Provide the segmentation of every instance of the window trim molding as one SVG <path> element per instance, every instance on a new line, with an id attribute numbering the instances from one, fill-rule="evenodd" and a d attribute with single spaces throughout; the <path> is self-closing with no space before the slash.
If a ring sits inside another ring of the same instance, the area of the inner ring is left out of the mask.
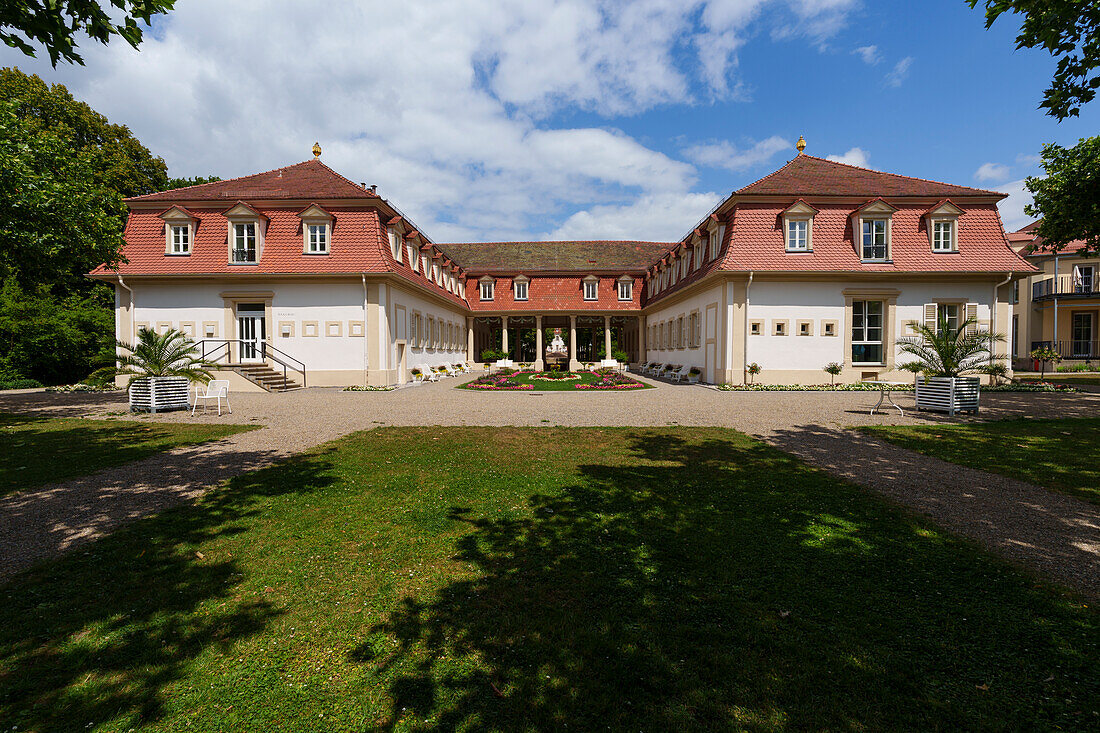
<path id="1" fill-rule="evenodd" d="M 892 262 L 892 216 L 899 210 L 882 199 L 878 198 L 861 206 L 855 213 L 855 226 L 853 230 L 853 240 L 857 254 L 861 263 L 872 264 L 888 264 Z M 885 258 L 864 258 L 863 227 L 865 221 L 881 221 L 885 221 Z"/>
<path id="2" fill-rule="evenodd" d="M 792 254 L 811 254 L 813 250 L 813 222 L 818 210 L 801 199 L 798 199 L 782 213 L 782 222 L 784 241 L 784 252 Z M 794 222 L 806 222 L 806 247 L 802 249 L 792 248 L 790 237 L 790 225 Z"/>
<path id="3" fill-rule="evenodd" d="M 633 302 L 633 289 L 635 278 L 629 275 L 621 275 L 616 282 L 616 292 L 619 302 Z M 628 297 L 623 298 L 622 291 L 623 284 L 628 286 Z"/>
<path id="4" fill-rule="evenodd" d="M 582 299 L 586 302 L 597 302 L 599 299 L 599 277 L 590 274 L 581 279 Z M 589 298 L 588 295 L 588 287 L 591 283 L 593 290 L 593 297 Z"/>
<path id="5" fill-rule="evenodd" d="M 529 300 L 530 290 L 530 278 L 523 275 L 519 275 L 512 278 L 513 286 L 513 297 L 516 302 L 526 302 Z M 521 299 L 519 296 L 519 286 L 521 285 L 525 286 L 524 291 L 524 295 Z"/>
<path id="6" fill-rule="evenodd" d="M 316 203 L 312 203 L 305 209 L 297 214 L 301 221 L 303 240 L 303 254 L 311 256 L 325 256 L 331 253 L 331 238 L 334 216 Z M 310 227 L 324 225 L 324 251 L 310 251 Z"/>
<path id="7" fill-rule="evenodd" d="M 847 289 L 841 292 L 845 299 L 844 338 L 844 347 L 843 352 L 845 361 L 853 367 L 858 367 L 871 371 L 888 372 L 894 369 L 896 348 L 895 341 L 895 325 L 897 301 L 901 291 L 895 289 L 883 288 L 869 289 Z M 883 363 L 854 363 L 851 358 L 852 344 L 853 302 L 857 300 L 864 301 L 883 301 Z"/>
<path id="8" fill-rule="evenodd" d="M 190 212 L 179 206 L 172 206 L 159 216 L 164 221 L 165 239 L 165 256 L 180 257 L 190 256 L 194 249 L 194 240 L 198 219 Z M 187 227 L 188 236 L 187 252 L 173 252 L 173 231 L 174 227 Z"/>
<path id="9" fill-rule="evenodd" d="M 492 302 L 495 297 L 495 279 L 489 275 L 485 275 L 478 279 L 479 289 L 479 298 L 480 302 Z M 485 298 L 485 286 L 488 285 L 489 297 Z"/>
<path id="10" fill-rule="evenodd" d="M 930 250 L 935 254 L 953 254 L 958 253 L 958 244 L 960 224 L 959 218 L 966 212 L 948 199 L 945 199 L 922 215 L 925 221 Z M 949 249 L 935 249 L 935 224 L 945 222 L 951 223 L 951 243 Z"/>
<path id="11" fill-rule="evenodd" d="M 242 201 L 238 201 L 234 206 L 222 213 L 227 221 L 227 253 L 228 261 L 231 266 L 258 266 L 262 258 L 268 218 L 253 207 Z M 238 262 L 233 259 L 233 253 L 235 249 L 236 231 L 237 225 L 253 224 L 255 228 L 256 250 L 255 260 Z"/>

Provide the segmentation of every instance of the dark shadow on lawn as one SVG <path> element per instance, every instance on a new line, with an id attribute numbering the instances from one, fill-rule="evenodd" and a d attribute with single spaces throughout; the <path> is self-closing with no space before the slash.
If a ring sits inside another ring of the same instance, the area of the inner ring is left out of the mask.
<path id="1" fill-rule="evenodd" d="M 584 465 L 560 494 L 530 496 L 531 518 L 488 519 L 456 506 L 451 515 L 471 528 L 458 542 L 455 559 L 473 567 L 476 577 L 450 583 L 430 598 L 408 598 L 376 632 L 397 640 L 396 652 L 368 640 L 349 655 L 391 680 L 392 714 L 382 729 L 447 730 L 610 729 L 614 730 L 951 728 L 1092 721 L 1081 688 L 1097 660 L 1074 657 L 1094 628 L 1058 600 L 964 544 L 941 536 L 847 485 L 833 482 L 778 451 L 754 442 L 713 439 L 691 442 L 666 434 L 635 434 L 626 465 Z M 1054 664 L 1060 669 L 1057 683 L 1046 679 Z M 1071 640 L 1056 637 L 1077 623 Z"/>
<path id="2" fill-rule="evenodd" d="M 244 575 L 233 557 L 201 554 L 203 543 L 243 531 L 245 519 L 263 510 L 262 501 L 269 497 L 316 491 L 332 484 L 330 459 L 324 454 L 289 459 L 272 468 L 240 476 L 198 503 L 181 506 L 133 524 L 93 544 L 20 575 L 0 589 L 0 730 L 71 731 L 114 721 L 120 730 L 155 722 L 161 713 L 164 688 L 185 675 L 189 663 L 207 648 L 226 649 L 242 638 L 259 632 L 280 613 L 259 591 L 243 588 Z"/>

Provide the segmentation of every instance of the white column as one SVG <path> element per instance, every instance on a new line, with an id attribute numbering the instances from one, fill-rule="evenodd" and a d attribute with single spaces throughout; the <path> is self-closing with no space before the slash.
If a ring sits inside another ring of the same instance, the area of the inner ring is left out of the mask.
<path id="1" fill-rule="evenodd" d="M 610 316 L 604 315 L 605 339 L 604 359 L 611 359 L 611 339 Z"/>
<path id="2" fill-rule="evenodd" d="M 467 318 L 467 356 L 466 360 L 469 362 L 473 362 L 476 360 L 474 354 L 475 345 L 474 342 L 474 318 Z"/>
<path id="3" fill-rule="evenodd" d="M 502 330 L 502 349 L 505 353 L 509 352 L 508 335 L 508 316 L 501 316 Z"/>
<path id="4" fill-rule="evenodd" d="M 579 364 L 576 358 L 576 315 L 570 315 L 570 332 L 569 355 L 569 370 L 572 371 L 579 369 Z"/>
<path id="5" fill-rule="evenodd" d="M 544 370 L 544 359 L 543 338 L 542 319 L 542 315 L 536 315 L 536 351 L 534 363 L 534 370 L 539 371 Z"/>

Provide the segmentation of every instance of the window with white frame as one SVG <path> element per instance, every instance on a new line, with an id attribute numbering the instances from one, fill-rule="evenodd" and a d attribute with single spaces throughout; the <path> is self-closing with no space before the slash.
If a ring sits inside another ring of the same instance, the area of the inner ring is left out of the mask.
<path id="1" fill-rule="evenodd" d="M 429 258 L 427 254 L 422 254 L 420 258 L 421 264 L 421 270 L 426 278 L 430 278 L 430 271 Z"/>
<path id="2" fill-rule="evenodd" d="M 887 240 L 888 226 L 888 219 L 862 219 L 862 241 L 861 258 L 866 261 L 886 261 L 888 252 Z"/>
<path id="3" fill-rule="evenodd" d="M 252 222 L 246 223 L 237 223 L 233 225 L 234 234 L 233 257 L 233 262 L 256 262 L 257 258 L 256 239 L 256 224 Z"/>
<path id="4" fill-rule="evenodd" d="M 681 279 L 686 279 L 690 272 L 690 250 L 682 250 L 681 259 Z"/>
<path id="5" fill-rule="evenodd" d="M 514 282 L 515 301 L 524 301 L 528 300 L 528 281 L 517 281 Z"/>
<path id="6" fill-rule="evenodd" d="M 328 254 L 328 225 L 323 223 L 312 223 L 307 225 L 307 244 L 306 251 L 310 254 Z"/>
<path id="7" fill-rule="evenodd" d="M 489 301 L 493 300 L 494 281 L 490 279 L 480 280 L 479 287 L 480 285 L 480 299 L 483 301 Z"/>
<path id="8" fill-rule="evenodd" d="M 669 285 L 670 287 L 676 284 L 678 280 L 678 276 L 679 268 L 677 263 L 674 259 L 670 264 L 669 273 Z"/>
<path id="9" fill-rule="evenodd" d="M 958 329 L 959 323 L 960 308 L 958 304 L 941 303 L 937 305 L 936 323 L 935 327 L 938 333 L 941 324 L 945 323 L 949 330 L 954 331 Z"/>
<path id="10" fill-rule="evenodd" d="M 583 286 L 583 296 L 584 300 L 589 301 L 597 300 L 598 294 L 598 284 L 597 280 L 593 279 L 584 281 Z"/>
<path id="11" fill-rule="evenodd" d="M 693 250 L 693 268 L 697 270 L 701 267 L 705 254 L 705 245 L 701 242 L 697 242 Z"/>
<path id="12" fill-rule="evenodd" d="M 709 259 L 713 259 L 717 258 L 720 244 L 719 235 L 718 231 L 716 230 L 709 233 Z"/>
<path id="13" fill-rule="evenodd" d="M 804 252 L 809 250 L 809 219 L 788 219 L 786 230 L 786 250 L 792 252 Z"/>
<path id="14" fill-rule="evenodd" d="M 884 362 L 883 331 L 884 306 L 883 301 L 866 301 L 858 300 L 852 302 L 852 349 L 851 360 L 853 364 L 880 364 Z"/>
<path id="15" fill-rule="evenodd" d="M 952 220 L 934 220 L 932 223 L 932 248 L 933 252 L 952 252 L 956 250 L 955 237 L 955 232 L 956 222 Z"/>
<path id="16" fill-rule="evenodd" d="M 414 272 L 417 270 L 418 260 L 416 252 L 416 247 L 414 243 L 410 242 L 406 245 L 407 254 L 407 258 L 410 265 Z"/>
<path id="17" fill-rule="evenodd" d="M 402 239 L 400 234 L 397 229 L 393 228 L 388 229 L 392 257 L 398 262 L 402 262 Z"/>
<path id="18" fill-rule="evenodd" d="M 632 301 L 632 292 L 633 280 L 618 280 L 618 299 L 621 301 Z"/>
<path id="19" fill-rule="evenodd" d="M 190 254 L 191 240 L 189 223 L 181 225 L 171 225 L 171 254 Z"/>

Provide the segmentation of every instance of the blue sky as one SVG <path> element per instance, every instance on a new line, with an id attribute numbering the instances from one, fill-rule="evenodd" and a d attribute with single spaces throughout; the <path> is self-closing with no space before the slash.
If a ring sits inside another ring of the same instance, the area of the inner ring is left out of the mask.
<path id="1" fill-rule="evenodd" d="M 849 0 L 651 0 L 627 4 L 582 0 L 371 3 L 276 2 L 187 0 L 161 21 L 138 53 L 118 43 L 106 48 L 85 45 L 86 67 L 58 67 L 0 48 L 0 61 L 66 84 L 74 94 L 135 133 L 179 175 L 240 175 L 305 160 L 315 139 L 322 143 L 326 163 L 355 180 L 374 184 L 437 241 L 566 238 L 677 239 L 728 192 L 779 167 L 794 154 L 793 141 L 805 134 L 809 152 L 893 172 L 1010 192 L 1001 210 L 1009 229 L 1024 224 L 1022 178 L 1037 173 L 1037 157 L 1043 142 L 1071 143 L 1100 129 L 1100 102 L 1085 108 L 1080 119 L 1057 123 L 1037 109 L 1055 64 L 1043 51 L 1015 51 L 1016 19 L 1007 16 L 987 32 L 982 15 L 959 0 L 912 2 Z"/>

